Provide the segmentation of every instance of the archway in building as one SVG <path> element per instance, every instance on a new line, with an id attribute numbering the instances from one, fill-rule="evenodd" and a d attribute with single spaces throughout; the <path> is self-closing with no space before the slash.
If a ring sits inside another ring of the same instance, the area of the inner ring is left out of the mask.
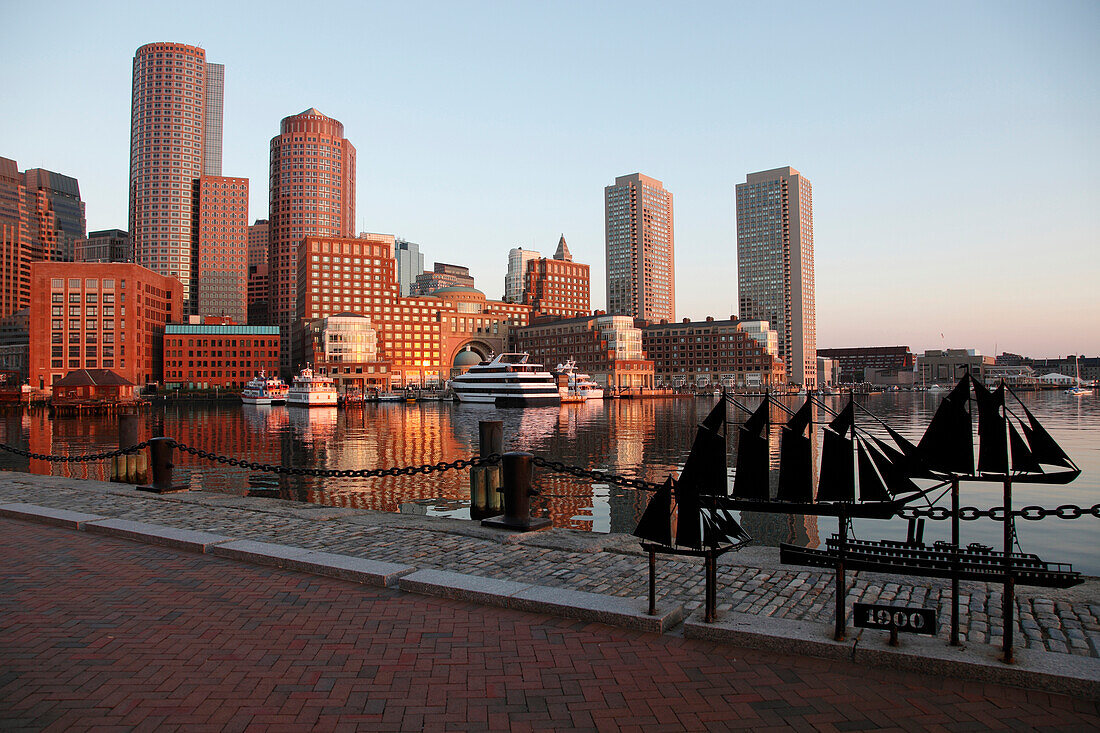
<path id="1" fill-rule="evenodd" d="M 469 341 L 460 346 L 453 354 L 451 360 L 451 377 L 466 372 L 469 368 L 490 357 L 493 352 L 491 347 L 482 341 Z"/>

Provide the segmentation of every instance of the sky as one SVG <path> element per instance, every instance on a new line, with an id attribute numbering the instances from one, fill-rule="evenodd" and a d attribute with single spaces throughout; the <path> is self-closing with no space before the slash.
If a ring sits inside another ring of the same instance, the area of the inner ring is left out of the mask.
<path id="1" fill-rule="evenodd" d="M 9 41 L 0 46 L 4 111 L 0 118 L 0 156 L 78 178 L 90 229 L 126 228 L 132 58 L 138 46 L 160 40 L 198 45 L 226 69 L 222 174 L 250 178 L 250 219 L 266 218 L 269 144 L 283 118 L 313 107 L 341 121 L 357 153 L 357 230 L 395 234 L 420 244 L 428 270 L 437 261 L 467 265 L 488 298 L 502 297 L 508 250 L 521 245 L 551 256 L 563 233 L 576 260 L 592 265 L 592 308 L 605 308 L 603 189 L 621 175 L 640 172 L 662 181 L 674 197 L 677 318 L 725 318 L 738 312 L 734 188 L 748 173 L 790 165 L 813 185 L 818 347 L 909 345 L 915 352 L 941 347 L 1042 356 L 1100 353 L 1100 228 L 1100 2 L 835 3 L 395 2 L 258 3 L 0 2 Z"/>

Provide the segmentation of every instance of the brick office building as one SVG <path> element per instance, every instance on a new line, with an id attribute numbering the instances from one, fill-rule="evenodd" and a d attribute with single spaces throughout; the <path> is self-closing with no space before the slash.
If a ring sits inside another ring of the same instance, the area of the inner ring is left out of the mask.
<path id="1" fill-rule="evenodd" d="M 198 282 L 197 314 L 230 318 L 237 323 L 245 323 L 247 316 L 248 200 L 249 183 L 247 178 L 203 175 L 198 181 L 196 205 L 199 209 L 195 277 Z"/>
<path id="2" fill-rule="evenodd" d="M 210 389 L 214 387 L 240 389 L 262 370 L 271 375 L 277 374 L 279 366 L 279 328 L 274 326 L 239 325 L 222 318 L 192 316 L 186 324 L 167 324 L 164 334 L 164 381 L 167 388 Z"/>
<path id="3" fill-rule="evenodd" d="M 678 387 L 724 387 L 728 389 L 745 388 L 749 389 L 785 387 L 788 381 L 784 361 L 768 353 L 765 346 L 739 327 L 735 319 L 719 321 L 707 316 L 706 321 L 651 324 L 642 329 L 643 347 L 647 356 L 654 361 L 657 386 Z"/>
<path id="4" fill-rule="evenodd" d="M 613 316 L 600 313 L 596 315 L 558 320 L 539 320 L 526 327 L 516 329 L 514 340 L 516 351 L 529 352 L 532 361 L 551 368 L 570 359 L 575 360 L 578 371 L 588 374 L 598 383 L 609 389 L 650 388 L 654 387 L 654 362 L 646 357 L 643 348 L 642 331 L 635 326 L 634 319 L 628 316 Z"/>
<path id="5" fill-rule="evenodd" d="M 92 263 L 38 262 L 31 265 L 31 287 L 29 368 L 31 386 L 43 391 L 74 369 L 107 369 L 138 386 L 161 381 L 163 336 L 166 324 L 182 318 L 182 286 L 176 278 L 163 276 L 133 263 Z"/>
<path id="6" fill-rule="evenodd" d="M 546 315 L 567 318 L 590 313 L 590 269 L 588 265 L 574 262 L 562 234 L 553 258 L 530 259 L 526 264 L 525 283 L 522 302 L 531 306 L 534 315 Z"/>

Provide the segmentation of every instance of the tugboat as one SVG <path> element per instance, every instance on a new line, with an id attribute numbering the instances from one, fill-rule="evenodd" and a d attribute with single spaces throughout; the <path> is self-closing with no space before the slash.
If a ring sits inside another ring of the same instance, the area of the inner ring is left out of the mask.
<path id="1" fill-rule="evenodd" d="M 277 376 L 267 377 L 265 371 L 261 371 L 259 375 L 248 382 L 242 392 L 242 402 L 246 404 L 284 404 L 287 399 L 288 386 Z"/>
<path id="2" fill-rule="evenodd" d="M 313 407 L 318 406 L 335 407 L 339 401 L 334 381 L 329 377 L 314 374 L 313 370 L 307 367 L 294 377 L 293 382 L 287 394 L 286 401 L 288 406 Z"/>

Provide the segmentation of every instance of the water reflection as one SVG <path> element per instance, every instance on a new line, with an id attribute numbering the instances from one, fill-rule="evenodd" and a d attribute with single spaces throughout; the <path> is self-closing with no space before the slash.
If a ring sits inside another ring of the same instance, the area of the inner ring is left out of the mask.
<path id="1" fill-rule="evenodd" d="M 657 483 L 681 469 L 698 425 L 713 405 L 713 399 L 671 400 L 615 400 L 533 409 L 497 409 L 491 406 L 432 402 L 370 404 L 347 410 L 193 402 L 162 405 L 144 414 L 141 440 L 161 433 L 193 446 L 262 463 L 345 470 L 416 466 L 469 457 L 477 452 L 479 420 L 500 420 L 504 422 L 505 450 L 527 450 L 545 457 Z M 178 455 L 178 463 L 190 476 L 192 488 L 243 495 L 252 492 L 324 505 L 468 517 L 469 474 L 466 470 L 364 479 L 275 475 L 201 461 L 189 455 Z M 1020 396 L 1083 470 L 1081 478 L 1066 486 L 1013 485 L 1016 505 L 1095 504 L 1100 494 L 1100 398 L 1068 398 L 1061 393 L 1028 393 Z M 534 507 L 550 516 L 556 526 L 604 532 L 631 532 L 649 499 L 646 493 L 538 471 Z M 0 420 L 0 441 L 38 452 L 73 455 L 117 448 L 117 422 L 113 417 L 51 419 L 46 412 L 7 412 Z M 1018 523 L 1021 547 L 1052 561 L 1069 561 L 1087 573 L 1100 574 L 1100 521 L 1086 519 Z M 772 545 L 785 540 L 815 547 L 836 530 L 836 519 L 746 513 L 741 522 L 759 542 Z M 919 438 L 939 403 L 939 395 L 902 393 L 864 396 L 861 403 L 913 441 Z M 106 464 L 53 464 L 0 453 L 0 468 L 96 479 L 108 479 Z M 862 537 L 905 539 L 906 522 L 858 520 L 854 530 Z M 963 539 L 1000 547 L 1001 525 L 986 520 L 963 523 Z M 963 484 L 963 505 L 996 506 L 1002 501 L 998 484 Z M 772 495 L 778 479 L 779 429 L 786 416 L 776 413 L 771 431 Z M 736 424 L 747 416 L 731 407 L 728 466 L 731 484 L 736 458 Z M 948 522 L 928 522 L 925 541 L 947 538 Z M 863 415 L 859 424 L 882 438 L 887 434 Z M 822 402 L 835 413 L 847 398 L 825 397 Z M 743 398 L 746 408 L 755 409 L 760 398 Z M 829 421 L 827 410 L 820 410 L 815 420 Z M 796 409 L 801 401 L 792 397 L 786 407 Z"/>

